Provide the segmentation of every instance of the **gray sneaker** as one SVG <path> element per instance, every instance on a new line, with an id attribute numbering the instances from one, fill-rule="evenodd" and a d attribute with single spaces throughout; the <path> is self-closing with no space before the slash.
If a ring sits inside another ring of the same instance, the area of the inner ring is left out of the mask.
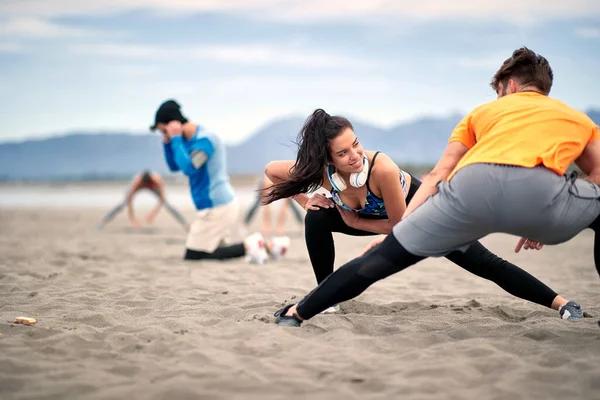
<path id="1" fill-rule="evenodd" d="M 579 319 L 584 317 L 583 312 L 580 305 L 572 301 L 570 301 L 559 309 L 559 314 L 563 320 L 574 320 Z"/>
<path id="2" fill-rule="evenodd" d="M 303 321 L 299 319 L 294 316 L 287 316 L 285 315 L 290 308 L 294 306 L 294 303 L 285 307 L 274 313 L 275 318 L 276 316 L 275 323 L 279 325 L 291 327 L 300 327 Z"/>
<path id="3" fill-rule="evenodd" d="M 335 305 L 328 308 L 321 312 L 321 314 L 325 314 L 336 313 L 339 311 L 339 306 L 337 305 Z"/>

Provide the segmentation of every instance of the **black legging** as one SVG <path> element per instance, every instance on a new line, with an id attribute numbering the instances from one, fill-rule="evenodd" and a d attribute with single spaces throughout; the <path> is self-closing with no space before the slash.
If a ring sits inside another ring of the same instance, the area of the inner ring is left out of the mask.
<path id="1" fill-rule="evenodd" d="M 597 270 L 599 277 L 600 275 L 600 216 L 598 216 L 594 222 L 588 227 L 594 231 L 594 258 L 595 266 Z"/>
<path id="2" fill-rule="evenodd" d="M 354 236 L 372 236 L 377 234 L 372 232 L 364 231 L 349 227 L 343 220 L 337 208 L 328 208 L 330 209 L 308 210 L 305 217 L 305 240 L 310 259 L 317 282 L 320 283 L 332 273 L 334 268 L 335 250 L 333 235 L 332 233 L 336 232 Z"/>
<path id="3" fill-rule="evenodd" d="M 184 256 L 184 260 L 225 260 L 229 259 L 242 257 L 246 255 L 244 244 L 240 243 L 234 245 L 218 247 L 213 253 L 209 253 L 202 251 L 194 250 L 186 248 L 186 252 Z"/>
<path id="4" fill-rule="evenodd" d="M 404 269 L 426 258 L 408 253 L 391 233 L 381 244 L 372 249 L 364 255 L 349 262 L 330 275 L 324 280 L 298 304 L 298 314 L 305 319 L 310 318 L 331 306 L 358 296 L 372 284 Z M 492 281 L 514 296 L 545 306 L 550 307 L 557 294 L 544 284 L 526 272 L 514 265 L 498 257 L 485 248 L 481 243 L 476 242 L 465 252 L 455 251 L 445 257 L 473 274 Z"/>
<path id="5" fill-rule="evenodd" d="M 298 313 L 302 318 L 310 318 L 330 306 L 357 296 L 373 283 L 402 270 L 425 258 L 413 255 L 404 249 L 393 235 L 389 235 L 382 244 L 361 257 L 351 261 L 332 274 L 334 261 L 334 246 L 332 232 L 338 232 L 359 236 L 373 235 L 373 233 L 358 230 L 347 227 L 336 208 L 308 212 L 306 218 L 306 241 L 309 254 L 319 286 L 299 304 Z M 473 274 L 493 282 L 512 295 L 550 308 L 557 293 L 524 270 L 492 253 L 479 242 L 475 242 L 465 253 L 456 250 L 445 257 Z M 600 243 L 599 234 L 595 242 Z"/>
<path id="6" fill-rule="evenodd" d="M 360 230 L 350 227 L 345 223 L 336 208 L 322 209 L 316 210 L 308 210 L 305 216 L 305 240 L 311 262 L 318 284 L 333 272 L 335 255 L 335 250 L 332 232 L 336 232 L 354 236 L 370 236 L 377 235 L 376 233 Z M 408 205 L 421 184 L 420 180 L 411 175 L 411 183 L 405 200 Z M 375 215 L 361 214 L 361 218 L 378 219 L 387 219 L 387 217 L 382 217 Z"/>
<path id="7" fill-rule="evenodd" d="M 309 319 L 331 306 L 358 296 L 372 284 L 393 274 L 401 271 L 425 258 L 411 254 L 398 242 L 394 235 L 390 233 L 381 244 L 370 250 L 364 255 L 349 262 L 330 275 L 323 281 L 298 304 L 297 311 L 302 318 Z M 519 268 L 497 257 L 477 241 L 468 248 L 466 252 L 455 251 L 445 257 L 470 272 L 494 282 L 508 292 L 516 296 L 542 305 L 549 306 L 556 295 L 553 291 L 535 278 Z M 600 276 L 600 216 L 588 227 L 595 231 L 594 246 L 594 259 L 596 268 Z"/>

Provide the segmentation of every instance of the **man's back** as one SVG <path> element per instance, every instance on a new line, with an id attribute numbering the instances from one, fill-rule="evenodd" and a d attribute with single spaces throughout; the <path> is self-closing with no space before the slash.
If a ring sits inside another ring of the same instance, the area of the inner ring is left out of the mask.
<path id="1" fill-rule="evenodd" d="M 460 141 L 470 149 L 460 161 L 449 178 L 462 167 L 476 163 L 491 163 L 533 167 L 541 164 L 558 174 L 563 174 L 573 161 L 578 158 L 584 148 L 592 139 L 599 138 L 598 128 L 587 115 L 574 109 L 560 101 L 535 92 L 518 92 L 485 104 L 477 108 L 461 121 L 453 133 L 449 141 Z"/>

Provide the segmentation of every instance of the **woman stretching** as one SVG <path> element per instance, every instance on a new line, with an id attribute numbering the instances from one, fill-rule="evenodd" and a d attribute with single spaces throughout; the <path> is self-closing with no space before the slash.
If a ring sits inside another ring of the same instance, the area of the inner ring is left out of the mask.
<path id="1" fill-rule="evenodd" d="M 265 203 L 291 197 L 307 210 L 305 221 L 305 240 L 318 285 L 333 272 L 335 252 L 332 232 L 356 236 L 389 234 L 402 217 L 408 204 L 421 184 L 419 180 L 402 170 L 384 153 L 364 150 L 354 132 L 352 124 L 345 118 L 338 116 L 331 116 L 319 108 L 306 121 L 298 137 L 298 151 L 296 161 L 273 161 L 266 166 L 265 173 L 274 184 L 267 190 Z M 569 302 L 530 274 L 492 253 L 479 242 L 474 242 L 465 253 L 455 252 L 448 254 L 447 258 L 467 271 L 493 282 L 514 296 L 557 310 L 563 319 L 574 319 L 583 317 L 581 307 L 573 302 Z M 331 198 L 320 194 L 307 195 L 320 187 L 330 192 Z M 278 322 L 286 324 L 294 322 L 292 318 L 278 318 Z M 329 307 L 328 312 L 336 310 Z"/>

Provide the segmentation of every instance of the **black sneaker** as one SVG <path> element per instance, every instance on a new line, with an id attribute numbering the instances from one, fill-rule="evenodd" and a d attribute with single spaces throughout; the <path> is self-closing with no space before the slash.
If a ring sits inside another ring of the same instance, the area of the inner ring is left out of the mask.
<path id="1" fill-rule="evenodd" d="M 275 323 L 279 325 L 293 327 L 300 327 L 303 321 L 299 319 L 294 316 L 288 316 L 284 315 L 288 312 L 288 310 L 295 305 L 293 304 L 284 307 L 276 312 L 274 313 L 275 318 L 276 316 Z"/>
<path id="2" fill-rule="evenodd" d="M 559 314 L 563 320 L 574 320 L 579 319 L 584 317 L 583 312 L 580 305 L 572 301 L 570 301 L 559 309 Z"/>

